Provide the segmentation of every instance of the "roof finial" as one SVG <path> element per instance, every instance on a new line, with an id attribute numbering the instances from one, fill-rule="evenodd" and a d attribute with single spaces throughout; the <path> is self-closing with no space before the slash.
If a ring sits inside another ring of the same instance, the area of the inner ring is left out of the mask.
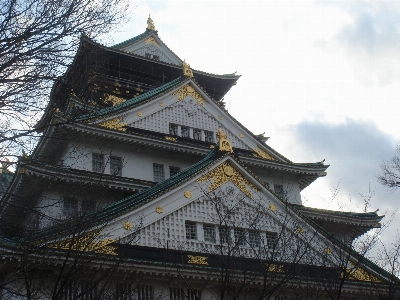
<path id="1" fill-rule="evenodd" d="M 150 13 L 147 21 L 147 26 L 148 24 L 147 29 L 150 30 L 155 31 L 155 26 L 153 21 L 150 16 Z"/>
<path id="2" fill-rule="evenodd" d="M 182 66 L 183 72 L 185 76 L 193 78 L 194 76 L 189 64 L 185 62 L 185 60 L 182 62 Z"/>

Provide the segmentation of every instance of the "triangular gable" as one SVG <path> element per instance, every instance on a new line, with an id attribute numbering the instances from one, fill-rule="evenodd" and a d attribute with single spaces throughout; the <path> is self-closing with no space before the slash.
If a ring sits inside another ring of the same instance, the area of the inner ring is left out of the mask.
<path id="1" fill-rule="evenodd" d="M 270 160 L 285 162 L 291 162 L 268 147 L 260 141 L 242 125 L 233 118 L 227 111 L 222 108 L 203 91 L 194 80 L 188 80 L 179 81 L 175 84 L 167 84 L 169 88 L 168 92 L 159 93 L 151 91 L 133 99 L 112 108 L 106 109 L 110 112 L 114 111 L 113 117 L 107 117 L 107 112 L 102 113 L 107 119 L 97 121 L 100 125 L 104 124 L 116 127 L 115 124 L 106 123 L 113 120 L 117 123 L 132 127 L 165 134 L 166 136 L 170 135 L 170 124 L 176 125 L 180 128 L 187 127 L 191 129 L 191 138 L 194 139 L 194 130 L 199 130 L 202 135 L 207 131 L 213 133 L 213 137 L 212 142 L 216 142 L 216 133 L 220 127 L 226 134 L 233 147 L 253 152 L 253 156 Z M 148 94 L 152 97 L 150 101 L 142 101 L 141 99 L 149 99 Z M 119 112 L 118 117 L 114 114 L 122 109 L 126 110 Z M 160 87 L 156 89 L 167 90 L 166 88 Z"/>
<path id="2" fill-rule="evenodd" d="M 112 47 L 123 51 L 145 57 L 151 59 L 168 63 L 178 65 L 182 65 L 182 60 L 166 46 L 163 42 L 158 36 L 156 31 L 148 30 L 142 34 L 127 41 L 121 43 Z"/>
<path id="3" fill-rule="evenodd" d="M 216 240 L 204 244 L 204 231 L 192 239 L 187 239 L 186 226 L 188 221 L 201 229 L 205 225 L 230 227 L 230 238 L 234 241 L 234 228 L 245 231 L 246 243 L 241 246 L 239 256 L 252 257 L 256 254 L 271 260 L 270 254 L 279 255 L 272 258 L 277 262 L 322 266 L 342 270 L 345 266 L 352 280 L 373 281 L 382 282 L 386 273 L 376 265 L 370 266 L 366 259 L 357 262 L 357 256 L 339 242 L 329 239 L 299 214 L 276 196 L 256 178 L 250 173 L 232 156 L 213 150 L 207 157 L 192 167 L 138 194 L 128 197 L 101 210 L 85 216 L 85 222 L 92 223 L 93 227 L 87 231 L 95 236 L 91 245 L 83 250 L 117 255 L 115 241 L 147 247 L 169 248 L 180 250 L 202 252 L 209 254 L 219 249 L 217 243 L 221 236 L 216 233 Z M 243 203 L 232 217 L 224 217 L 225 208 L 233 210 L 238 203 Z M 260 233 L 260 242 L 256 246 L 252 245 L 252 232 Z M 68 239 L 50 245 L 55 248 L 68 247 Z M 283 269 L 278 263 L 269 271 L 278 272 Z M 46 231 L 58 234 L 63 231 L 56 227 Z M 276 238 L 274 244 L 270 244 L 269 239 L 274 232 Z M 257 252 L 256 248 L 264 247 L 267 252 Z M 348 250 L 347 261 L 341 260 Z"/>

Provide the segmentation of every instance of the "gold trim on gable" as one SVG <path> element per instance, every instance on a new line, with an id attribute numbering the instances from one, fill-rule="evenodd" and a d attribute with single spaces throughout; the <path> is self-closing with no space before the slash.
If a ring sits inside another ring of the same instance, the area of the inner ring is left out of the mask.
<path id="1" fill-rule="evenodd" d="M 99 126 L 114 130 L 122 131 L 126 131 L 126 129 L 125 127 L 127 124 L 123 122 L 121 122 L 122 118 L 123 117 L 119 117 L 112 119 L 98 124 Z"/>
<path id="2" fill-rule="evenodd" d="M 188 84 L 175 91 L 172 95 L 178 96 L 177 102 L 178 100 L 178 102 L 184 99 L 188 96 L 190 96 L 194 98 L 198 103 L 199 104 L 204 107 L 204 103 L 207 102 L 193 87 Z"/>
<path id="3" fill-rule="evenodd" d="M 231 182 L 250 198 L 252 198 L 252 192 L 246 187 L 249 187 L 254 190 L 258 191 L 258 188 L 251 183 L 228 162 L 224 162 L 219 166 L 201 177 L 196 182 L 213 181 L 209 187 L 209 191 L 211 192 L 218 188 L 224 184 L 229 181 Z"/>
<path id="4" fill-rule="evenodd" d="M 155 39 L 154 37 L 149 37 L 146 41 L 147 46 L 149 44 L 154 44 L 157 48 L 159 45 Z"/>
<path id="5" fill-rule="evenodd" d="M 257 145 L 257 148 L 252 148 L 252 149 L 255 153 L 252 154 L 256 157 L 258 157 L 270 160 L 276 160 L 275 158 L 270 155 L 265 151 L 262 149 Z"/>

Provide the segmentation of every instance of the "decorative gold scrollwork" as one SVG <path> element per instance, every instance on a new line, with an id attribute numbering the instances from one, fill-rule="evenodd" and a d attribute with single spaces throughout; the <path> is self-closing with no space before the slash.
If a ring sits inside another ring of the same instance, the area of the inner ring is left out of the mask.
<path id="1" fill-rule="evenodd" d="M 188 263 L 191 264 L 208 265 L 209 265 L 207 261 L 208 257 L 199 256 L 187 255 L 188 257 Z"/>
<path id="2" fill-rule="evenodd" d="M 192 197 L 192 192 L 188 190 L 184 192 L 184 196 L 189 199 Z"/>
<path id="3" fill-rule="evenodd" d="M 255 153 L 252 154 L 256 157 L 259 157 L 270 160 L 276 160 L 275 158 L 270 155 L 262 149 L 257 145 L 257 148 L 252 148 L 252 149 Z"/>
<path id="4" fill-rule="evenodd" d="M 274 212 L 278 209 L 277 208 L 274 204 L 270 204 L 269 207 L 270 210 Z"/>
<path id="5" fill-rule="evenodd" d="M 219 166 L 201 177 L 196 182 L 202 182 L 212 180 L 212 184 L 208 187 L 210 192 L 218 188 L 225 183 L 229 181 L 233 183 L 237 187 L 249 197 L 252 198 L 252 194 L 250 190 L 247 189 L 247 186 L 254 190 L 258 190 L 256 186 L 255 186 L 245 178 L 232 166 L 228 162 L 224 162 Z"/>
<path id="6" fill-rule="evenodd" d="M 182 63 L 182 67 L 184 75 L 188 77 L 192 78 L 194 77 L 192 69 L 191 69 L 189 64 L 185 62 L 185 59 Z"/>
<path id="7" fill-rule="evenodd" d="M 98 253 L 105 254 L 116 255 L 118 254 L 114 251 L 118 248 L 110 245 L 116 241 L 108 238 L 107 239 L 96 241 L 95 240 L 101 233 L 102 229 L 98 229 L 87 233 L 79 237 L 75 237 L 74 239 L 69 239 L 50 245 L 48 247 L 59 249 L 81 251 Z"/>
<path id="8" fill-rule="evenodd" d="M 154 37 L 150 37 L 146 40 L 146 44 L 154 44 L 157 48 L 159 45 L 155 39 Z"/>
<path id="9" fill-rule="evenodd" d="M 281 273 L 285 271 L 283 270 L 284 266 L 282 265 L 272 264 L 266 263 L 267 268 L 268 272 L 276 272 Z"/>
<path id="10" fill-rule="evenodd" d="M 125 223 L 124 221 L 123 228 L 126 230 L 131 230 L 133 227 L 132 223 L 130 221 L 126 221 Z"/>
<path id="11" fill-rule="evenodd" d="M 99 126 L 114 130 L 122 131 L 126 131 L 126 127 L 124 127 L 128 124 L 121 122 L 122 118 L 123 117 L 118 117 L 101 123 L 100 122 Z"/>
<path id="12" fill-rule="evenodd" d="M 199 104 L 204 107 L 204 104 L 206 101 L 193 87 L 188 84 L 187 84 L 176 91 L 172 94 L 178 96 L 177 102 L 184 100 L 187 96 L 190 96 L 195 99 L 198 103 Z"/>

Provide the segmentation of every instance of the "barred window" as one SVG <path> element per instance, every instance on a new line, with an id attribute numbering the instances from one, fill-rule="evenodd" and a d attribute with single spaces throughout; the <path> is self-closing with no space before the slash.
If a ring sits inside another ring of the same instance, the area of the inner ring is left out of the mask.
<path id="1" fill-rule="evenodd" d="M 154 296 L 153 287 L 151 286 L 143 285 L 139 285 L 135 290 L 135 300 L 153 300 Z"/>
<path id="2" fill-rule="evenodd" d="M 152 59 L 153 57 L 153 60 L 159 61 L 159 56 L 157 55 L 153 55 Z"/>
<path id="3" fill-rule="evenodd" d="M 190 138 L 190 131 L 189 127 L 181 126 L 181 137 L 188 138 Z"/>
<path id="4" fill-rule="evenodd" d="M 155 182 L 160 182 L 164 180 L 165 178 L 164 169 L 164 165 L 162 164 L 153 163 L 153 177 Z"/>
<path id="5" fill-rule="evenodd" d="M 186 235 L 186 239 L 191 240 L 196 240 L 197 238 L 197 224 L 193 222 L 185 222 Z"/>
<path id="6" fill-rule="evenodd" d="M 71 217 L 78 214 L 78 199 L 70 197 L 64 197 L 63 202 L 63 211 L 65 216 L 67 217 Z"/>
<path id="7" fill-rule="evenodd" d="M 92 168 L 93 172 L 102 173 L 104 172 L 104 155 L 102 154 L 96 153 L 92 153 Z"/>
<path id="8" fill-rule="evenodd" d="M 169 166 L 170 177 L 171 176 L 172 176 L 180 172 L 180 167 Z"/>
<path id="9" fill-rule="evenodd" d="M 178 125 L 175 124 L 171 124 L 170 122 L 169 127 L 169 134 L 174 135 L 178 135 Z"/>
<path id="10" fill-rule="evenodd" d="M 235 228 L 234 231 L 235 242 L 237 246 L 246 246 L 246 231 L 243 229 Z"/>
<path id="11" fill-rule="evenodd" d="M 122 174 L 122 157 L 110 156 L 110 174 L 112 175 L 121 176 Z"/>
<path id="12" fill-rule="evenodd" d="M 250 231 L 249 232 L 249 243 L 250 247 L 255 248 L 256 248 L 260 247 L 261 243 L 261 236 L 259 231 L 256 231 L 252 230 Z"/>
<path id="13" fill-rule="evenodd" d="M 145 57 L 147 58 L 151 58 L 151 54 L 149 53 L 145 53 Z"/>
<path id="14" fill-rule="evenodd" d="M 227 244 L 230 240 L 230 228 L 226 227 L 220 227 L 219 230 L 220 242 L 224 244 Z"/>
<path id="15" fill-rule="evenodd" d="M 204 235 L 204 239 L 205 241 L 215 243 L 216 239 L 215 234 L 215 226 L 213 225 L 208 225 L 204 224 L 203 227 Z"/>
<path id="16" fill-rule="evenodd" d="M 82 282 L 74 281 L 70 281 L 62 283 L 62 288 L 60 292 L 60 298 L 58 298 L 62 300 L 79 299 L 77 298 L 84 300 L 93 300 L 98 298 L 97 291 L 97 289 L 95 283 L 90 281 L 80 281 Z"/>
<path id="17" fill-rule="evenodd" d="M 268 249 L 272 249 L 276 246 L 277 240 L 277 233 L 275 232 L 266 232 L 266 241 Z"/>
<path id="18" fill-rule="evenodd" d="M 284 190 L 282 185 L 280 184 L 274 184 L 274 190 L 277 195 L 282 198 L 284 198 L 285 194 L 284 196 Z"/>
<path id="19" fill-rule="evenodd" d="M 201 140 L 202 138 L 201 134 L 201 130 L 199 129 L 193 129 L 193 139 L 197 140 Z"/>
<path id="20" fill-rule="evenodd" d="M 129 300 L 133 299 L 132 294 L 132 289 L 131 284 L 125 283 L 116 283 L 116 287 L 114 299 L 119 300 Z"/>
<path id="21" fill-rule="evenodd" d="M 205 141 L 208 142 L 213 143 L 214 141 L 213 132 L 209 131 L 204 131 L 205 137 Z"/>
<path id="22" fill-rule="evenodd" d="M 201 291 L 197 290 L 187 289 L 174 288 L 170 288 L 170 300 L 200 300 L 201 298 Z"/>

